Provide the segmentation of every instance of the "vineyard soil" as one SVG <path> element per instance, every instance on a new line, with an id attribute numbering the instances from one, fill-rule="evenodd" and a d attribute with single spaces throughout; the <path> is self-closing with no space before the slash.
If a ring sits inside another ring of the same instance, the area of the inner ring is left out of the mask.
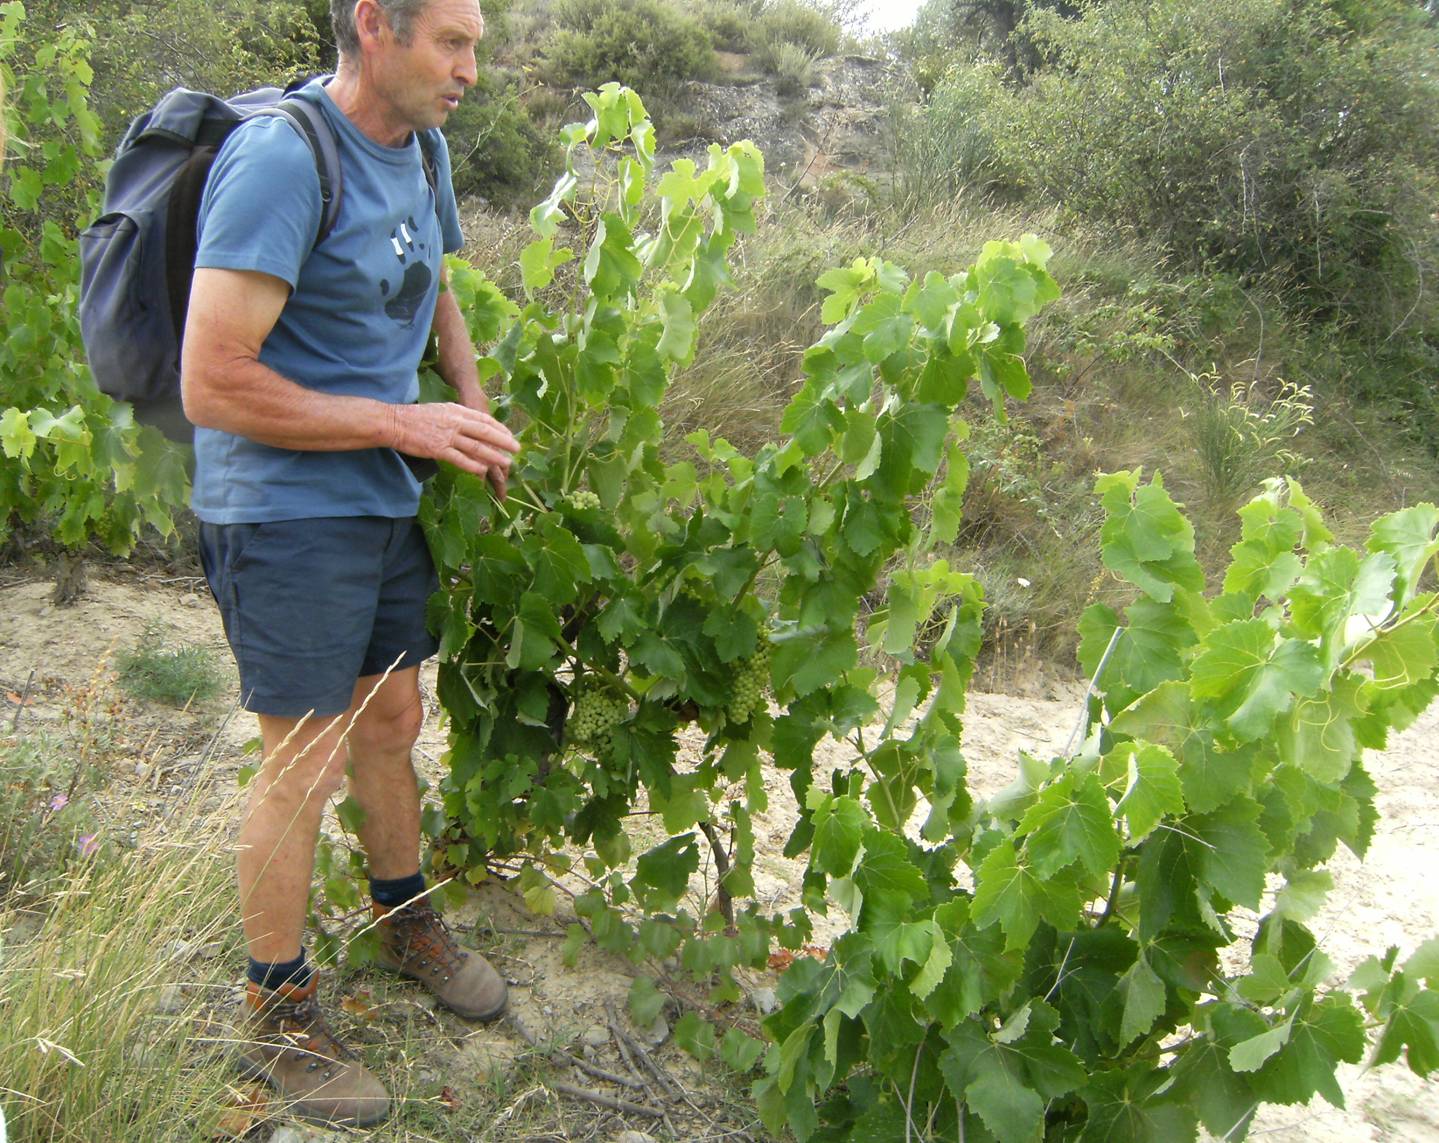
<path id="1" fill-rule="evenodd" d="M 72 607 L 60 610 L 49 604 L 50 582 L 0 569 L 0 730 L 9 733 L 17 718 L 21 736 L 57 727 L 82 694 L 118 700 L 106 741 L 111 779 L 97 811 L 103 827 L 120 844 L 154 845 L 188 824 L 165 816 L 168 809 L 199 792 L 207 813 L 235 815 L 244 744 L 255 733 L 248 715 L 231 716 L 230 697 L 184 714 L 119 697 L 113 663 L 155 623 L 171 643 L 207 647 L 229 664 L 217 616 L 200 580 L 151 574 L 93 575 L 87 593 Z M 1439 709 L 1432 709 L 1369 767 L 1380 787 L 1381 825 L 1368 859 L 1362 865 L 1343 851 L 1334 864 L 1336 889 L 1314 929 L 1342 973 L 1365 956 L 1396 943 L 1406 951 L 1439 931 Z M 496 961 L 515 983 L 513 1009 L 536 1037 L 582 1043 L 610 1001 L 622 1012 L 634 969 L 587 946 L 574 969 L 560 963 L 560 941 L 534 932 L 562 933 L 566 913 L 563 896 L 556 918 L 529 917 L 519 896 L 492 882 L 462 915 L 502 931 Z M 1371 1074 L 1347 1067 L 1340 1075 L 1350 1106 L 1343 1112 L 1317 1100 L 1309 1107 L 1269 1107 L 1260 1112 L 1250 1138 L 1311 1143 L 1356 1143 L 1367 1140 L 1439 1140 L 1439 1089 L 1397 1066 Z M 1080 707 L 1082 684 L 1024 668 L 1012 668 L 1006 689 L 1020 693 L 974 693 L 966 719 L 965 751 L 975 794 L 991 794 L 1012 781 L 1018 750 L 1046 752 L 1063 748 Z M 527 1049 L 510 1025 L 474 1032 L 447 1024 L 445 1047 L 424 1057 L 423 1066 L 462 1084 L 475 1082 Z M 756 824 L 761 892 L 780 904 L 796 896 L 801 868 L 779 855 L 791 821 L 783 814 L 790 795 L 776 775 L 770 814 Z M 420 742 L 422 766 L 436 776 L 445 738 L 433 704 Z M 692 1091 L 705 1088 L 703 1073 L 669 1041 L 657 1054 Z M 392 998 L 405 992 L 366 973 L 346 978 L 343 987 Z M 704 1138 L 699 1125 L 679 1125 L 682 1138 Z M 760 992 L 774 982 L 755 979 L 749 983 Z"/>

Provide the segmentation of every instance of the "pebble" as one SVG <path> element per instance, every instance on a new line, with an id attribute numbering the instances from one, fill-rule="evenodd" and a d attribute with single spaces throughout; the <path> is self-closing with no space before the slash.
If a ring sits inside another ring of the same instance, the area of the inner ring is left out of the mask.
<path id="1" fill-rule="evenodd" d="M 160 990 L 155 1003 L 155 1012 L 160 1015 L 177 1015 L 183 1011 L 185 1004 L 183 988 L 178 984 L 171 983 L 163 986 Z"/>
<path id="2" fill-rule="evenodd" d="M 638 1029 L 640 1039 L 649 1047 L 656 1047 L 664 1043 L 670 1035 L 670 1026 L 662 1013 L 653 1023 L 645 1027 Z"/>
<path id="3" fill-rule="evenodd" d="M 645 1132 L 634 1130 L 626 1130 L 613 1138 L 612 1143 L 658 1143 L 655 1137 Z"/>
<path id="4" fill-rule="evenodd" d="M 287 1124 L 280 1127 L 269 1137 L 269 1143 L 336 1143 L 349 1137 L 348 1135 L 316 1128 L 291 1125 Z"/>
<path id="5" fill-rule="evenodd" d="M 584 1032 L 582 1037 L 584 1044 L 594 1047 L 601 1047 L 609 1043 L 610 1033 L 607 1027 L 599 1025 L 593 1025 Z"/>
<path id="6" fill-rule="evenodd" d="M 757 1011 L 762 1015 L 767 1015 L 775 1011 L 778 1006 L 777 996 L 775 990 L 770 988 L 757 988 L 750 992 L 750 1000 Z"/>

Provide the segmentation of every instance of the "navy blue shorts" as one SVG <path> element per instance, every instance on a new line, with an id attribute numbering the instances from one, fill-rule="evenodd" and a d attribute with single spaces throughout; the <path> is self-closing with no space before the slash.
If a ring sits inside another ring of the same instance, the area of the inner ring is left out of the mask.
<path id="1" fill-rule="evenodd" d="M 220 525 L 201 523 L 199 540 L 202 563 L 239 670 L 243 707 L 253 713 L 296 718 L 312 713 L 325 717 L 347 711 L 358 678 L 417 665 L 437 651 L 438 643 L 426 628 L 426 603 L 439 584 L 421 528 L 414 518 L 338 517 Z"/>

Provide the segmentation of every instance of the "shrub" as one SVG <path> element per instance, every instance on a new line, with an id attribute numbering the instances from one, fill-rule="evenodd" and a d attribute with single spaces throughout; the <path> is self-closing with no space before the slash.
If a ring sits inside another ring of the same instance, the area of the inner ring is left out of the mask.
<path id="1" fill-rule="evenodd" d="M 804 48 L 816 59 L 834 56 L 840 47 L 840 28 L 829 14 L 800 0 L 774 0 L 759 14 L 751 41 L 765 46 L 783 42 Z"/>
<path id="2" fill-rule="evenodd" d="M 772 40 L 767 42 L 755 54 L 762 68 L 774 77 L 777 91 L 781 96 L 792 97 L 804 94 L 815 82 L 817 55 L 809 49 L 799 44 L 785 40 Z"/>
<path id="3" fill-rule="evenodd" d="M 555 82 L 590 87 L 616 80 L 647 95 L 674 91 L 686 80 L 709 77 L 716 66 L 710 37 L 698 20 L 658 0 L 559 0 L 553 11 L 555 27 L 542 46 L 547 71 Z"/>
<path id="4" fill-rule="evenodd" d="M 1275 396 L 1267 398 L 1239 381 L 1224 389 L 1213 376 L 1192 378 L 1198 394 L 1198 407 L 1188 420 L 1204 486 L 1215 515 L 1227 517 L 1267 478 L 1276 474 L 1297 475 L 1303 459 L 1292 447 L 1294 439 L 1313 422 L 1312 394 L 1307 386 L 1284 382 Z"/>
<path id="5" fill-rule="evenodd" d="M 136 645 L 121 656 L 118 663 L 120 683 L 128 693 L 143 700 L 179 707 L 209 700 L 219 694 L 224 685 L 225 673 L 208 649 L 191 645 L 172 645 L 167 642 L 164 630 L 157 624 L 149 624 Z"/>
<path id="6" fill-rule="evenodd" d="M 1221 8 L 1196 0 L 1118 0 L 1088 8 L 1080 20 L 1036 10 L 1025 27 L 1041 58 L 1031 83 L 1008 107 L 1010 121 L 995 133 L 1030 186 L 1082 214 L 1161 240 L 1187 259 L 1290 283 L 1309 312 L 1357 326 L 1380 341 L 1425 319 L 1421 283 L 1435 255 L 1435 227 L 1427 214 L 1438 162 L 1439 88 L 1431 72 L 1434 35 L 1415 6 L 1388 0 L 1361 6 L 1343 0 L 1240 0 Z"/>
<path id="7" fill-rule="evenodd" d="M 892 102 L 889 118 L 889 144 L 895 206 L 904 214 L 955 199 L 968 190 L 990 190 L 1015 181 L 994 135 L 993 104 L 1006 96 L 996 71 L 979 66 L 955 68 L 918 106 L 903 99 Z"/>
<path id="8" fill-rule="evenodd" d="M 539 129 L 521 100 L 518 88 L 512 84 L 500 88 L 492 72 L 482 72 L 478 84 L 451 116 L 444 129 L 451 155 L 454 187 L 457 196 L 478 195 L 499 206 L 529 205 L 537 196 L 537 190 L 548 174 L 555 151 L 550 135 Z"/>
<path id="9" fill-rule="evenodd" d="M 699 18 L 717 49 L 738 53 L 748 53 L 753 47 L 753 32 L 758 12 L 758 4 L 744 0 L 707 0 L 699 9 Z"/>

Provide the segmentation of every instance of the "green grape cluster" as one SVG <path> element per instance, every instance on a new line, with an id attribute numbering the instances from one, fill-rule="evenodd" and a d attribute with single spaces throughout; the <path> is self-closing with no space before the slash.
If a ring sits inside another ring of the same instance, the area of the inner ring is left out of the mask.
<path id="1" fill-rule="evenodd" d="M 742 661 L 736 670 L 729 703 L 726 709 L 729 720 L 735 723 L 747 723 L 766 703 L 766 694 L 768 686 L 771 649 L 769 643 L 763 643 L 756 654 Z"/>
<path id="2" fill-rule="evenodd" d="M 578 745 L 602 750 L 608 744 L 614 727 L 624 720 L 629 712 L 628 703 L 622 698 L 602 689 L 585 689 L 578 694 L 566 725 L 569 740 Z"/>
<path id="3" fill-rule="evenodd" d="M 586 490 L 573 490 L 565 497 L 566 501 L 574 510 L 583 511 L 601 508 L 600 498 L 594 492 Z"/>

